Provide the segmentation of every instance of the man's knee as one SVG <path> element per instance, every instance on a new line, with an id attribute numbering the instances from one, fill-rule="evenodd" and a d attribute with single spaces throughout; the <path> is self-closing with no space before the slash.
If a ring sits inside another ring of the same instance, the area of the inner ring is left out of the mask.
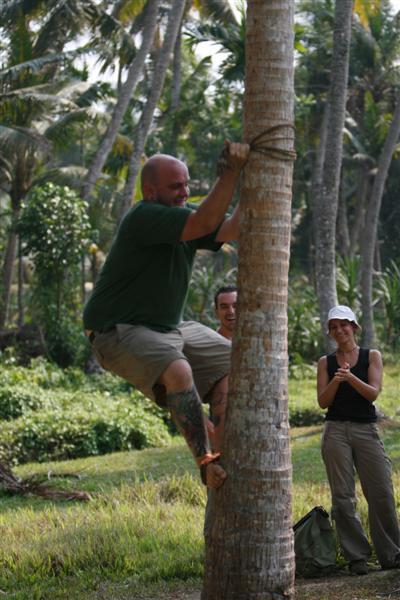
<path id="1" fill-rule="evenodd" d="M 158 385 L 164 386 L 166 394 L 187 390 L 194 386 L 193 377 L 191 368 L 188 362 L 183 359 L 179 359 L 172 362 L 161 375 L 157 382 Z"/>

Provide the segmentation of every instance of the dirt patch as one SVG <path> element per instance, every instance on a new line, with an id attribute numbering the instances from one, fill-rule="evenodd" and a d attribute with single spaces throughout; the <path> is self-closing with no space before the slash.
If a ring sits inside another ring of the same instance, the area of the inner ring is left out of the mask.
<path id="1" fill-rule="evenodd" d="M 383 571 L 378 570 L 372 572 L 365 576 L 353 576 L 346 573 L 336 577 L 332 577 L 310 581 L 311 580 L 296 580 L 296 600 L 391 600 L 400 599 L 400 570 Z"/>
<path id="2" fill-rule="evenodd" d="M 296 600 L 393 600 L 400 599 L 400 571 L 380 571 L 371 573 L 367 576 L 353 576 L 345 574 L 338 577 L 332 577 L 310 581 L 311 580 L 296 580 L 295 595 Z M 171 590 L 170 593 L 137 600 L 200 600 L 200 590 L 195 591 Z"/>
<path id="3" fill-rule="evenodd" d="M 296 600 L 400 600 L 400 570 L 382 571 L 378 570 L 371 572 L 365 576 L 353 576 L 344 571 L 337 575 L 319 579 L 296 579 Z M 200 600 L 201 588 L 201 583 L 197 581 L 188 583 L 180 582 L 166 584 L 156 588 L 138 591 L 136 587 L 128 584 L 119 589 L 107 587 L 107 591 L 103 590 L 104 595 L 98 591 L 95 599 L 123 600 Z"/>

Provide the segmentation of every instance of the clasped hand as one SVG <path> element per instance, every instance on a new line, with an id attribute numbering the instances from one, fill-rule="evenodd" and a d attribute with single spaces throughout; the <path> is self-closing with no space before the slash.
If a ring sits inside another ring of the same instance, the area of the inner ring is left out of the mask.
<path id="1" fill-rule="evenodd" d="M 348 381 L 349 379 L 352 375 L 350 370 L 350 366 L 348 363 L 344 363 L 336 372 L 334 376 L 334 379 L 339 382 Z"/>

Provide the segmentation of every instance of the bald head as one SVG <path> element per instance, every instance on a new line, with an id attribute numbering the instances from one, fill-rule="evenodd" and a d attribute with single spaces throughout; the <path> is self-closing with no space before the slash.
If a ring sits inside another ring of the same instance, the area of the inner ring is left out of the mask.
<path id="1" fill-rule="evenodd" d="M 152 184 L 156 184 L 160 174 L 160 172 L 167 170 L 168 172 L 168 168 L 178 165 L 183 166 L 186 170 L 186 167 L 183 162 L 170 155 L 164 154 L 155 154 L 146 160 L 141 172 L 141 188 L 143 193 L 144 184 L 148 182 Z"/>
<path id="2" fill-rule="evenodd" d="M 186 165 L 181 161 L 172 156 L 164 154 L 156 154 L 149 158 L 145 163 L 142 169 L 141 176 L 141 187 L 144 200 L 150 202 L 156 202 L 170 206 L 182 206 L 186 203 L 189 193 L 188 183 L 189 175 Z"/>

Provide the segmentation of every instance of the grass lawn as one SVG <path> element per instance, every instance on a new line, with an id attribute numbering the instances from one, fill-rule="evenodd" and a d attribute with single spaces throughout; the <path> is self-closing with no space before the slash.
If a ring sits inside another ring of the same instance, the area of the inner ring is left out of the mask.
<path id="1" fill-rule="evenodd" d="M 199 481 L 193 461 L 183 442 L 176 438 L 168 448 L 116 453 L 103 456 L 55 463 L 29 464 L 16 468 L 17 475 L 24 477 L 34 472 L 48 475 L 51 485 L 91 492 L 92 500 L 88 503 L 53 501 L 31 497 L 12 497 L 0 493 L 0 596 L 21 600 L 73 599 L 78 600 L 100 598 L 121 600 L 125 598 L 197 600 L 202 570 L 203 544 L 202 536 L 203 516 L 206 497 L 204 488 Z M 293 483 L 293 522 L 318 503 L 330 507 L 329 493 L 319 449 L 321 425 L 292 429 Z M 397 505 L 400 510 L 400 420 L 391 418 L 381 423 L 382 435 L 393 465 Z M 393 417 L 397 414 L 396 400 L 399 396 L 399 377 L 394 368 L 387 373 L 385 391 L 382 395 L 381 406 L 384 413 Z M 311 379 L 291 383 L 291 401 L 308 407 L 315 403 L 315 383 Z M 323 598 L 321 590 L 303 595 L 299 586 L 298 598 Z M 365 501 L 359 501 L 361 515 L 365 525 L 367 521 Z M 362 599 L 396 596 L 369 596 L 363 592 Z M 345 600 L 346 596 L 342 590 L 336 597 Z"/>
<path id="2" fill-rule="evenodd" d="M 184 444 L 177 439 L 170 448 L 146 450 L 64 462 L 25 465 L 16 470 L 22 477 L 33 472 L 53 473 L 52 484 L 92 492 L 93 500 L 86 504 L 50 501 L 37 498 L 0 496 L 0 566 L 0 588 L 9 598 L 22 599 L 71 598 L 72 589 L 74 599 L 102 597 L 124 598 L 127 589 L 132 599 L 134 590 L 140 596 L 146 590 L 174 587 L 179 580 L 184 589 L 192 589 L 193 581 L 200 581 L 202 566 L 202 529 L 205 492 L 198 480 L 193 462 Z M 296 520 L 317 503 L 329 507 L 329 493 L 319 452 L 320 427 L 292 429 L 293 469 L 293 520 Z M 381 431 L 393 460 L 395 489 L 400 490 L 400 423 L 389 422 Z M 361 517 L 366 521 L 365 502 L 360 501 Z M 58 480 L 56 474 L 65 474 Z M 400 495 L 396 501 L 400 508 Z"/>

